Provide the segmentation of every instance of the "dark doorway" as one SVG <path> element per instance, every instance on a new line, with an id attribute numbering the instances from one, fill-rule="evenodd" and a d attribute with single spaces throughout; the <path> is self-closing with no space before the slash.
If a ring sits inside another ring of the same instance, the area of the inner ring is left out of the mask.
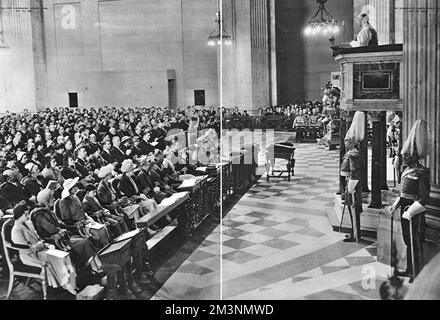
<path id="1" fill-rule="evenodd" d="M 200 106 L 204 106 L 205 104 L 205 90 L 194 90 L 194 97 L 195 105 Z"/>
<path id="2" fill-rule="evenodd" d="M 169 79 L 168 82 L 168 104 L 169 108 L 174 108 L 174 110 L 177 106 L 177 93 L 176 80 L 174 79 Z"/>
<path id="3" fill-rule="evenodd" d="M 78 108 L 78 96 L 77 92 L 70 92 L 68 93 L 69 97 L 69 106 L 72 108 Z"/>

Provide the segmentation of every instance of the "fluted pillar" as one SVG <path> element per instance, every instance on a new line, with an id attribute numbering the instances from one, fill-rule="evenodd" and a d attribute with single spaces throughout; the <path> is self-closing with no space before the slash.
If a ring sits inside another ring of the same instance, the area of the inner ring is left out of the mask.
<path id="1" fill-rule="evenodd" d="M 371 202 L 369 207 L 372 208 L 378 209 L 382 208 L 381 185 L 381 172 L 382 174 L 381 165 L 381 112 L 371 112 L 372 119 L 373 125 L 372 132 L 373 130 L 372 145 L 372 154 L 371 177 Z"/>
<path id="2" fill-rule="evenodd" d="M 270 66 L 269 64 L 270 72 L 270 105 L 274 106 L 277 105 L 277 76 L 276 65 L 277 67 L 276 60 L 276 28 L 275 5 L 275 0 L 268 0 L 269 12 L 269 20 L 270 30 L 269 34 L 270 56 Z"/>
<path id="3" fill-rule="evenodd" d="M 428 123 L 428 130 L 431 149 L 426 164 L 431 169 L 431 181 L 434 191 L 439 189 L 440 181 L 440 53 L 438 49 L 440 45 L 440 3 L 436 0 L 405 0 L 404 9 L 404 75 L 405 81 L 403 123 L 403 140 L 407 137 L 411 127 L 417 119 L 425 119 Z M 435 192 L 430 195 L 437 198 L 438 194 Z"/>
<path id="4" fill-rule="evenodd" d="M 276 103 L 277 92 L 276 81 L 275 15 L 274 0 L 223 0 L 225 30 L 230 30 L 233 38 L 233 46 L 223 46 L 223 71 L 224 105 L 236 106 L 249 111 L 250 115 L 257 114 L 259 108 Z"/>
<path id="5" fill-rule="evenodd" d="M 4 41 L 10 47 L 6 49 L 0 49 L 0 113 L 8 110 L 14 112 L 22 110 L 26 108 L 30 111 L 35 111 L 44 107 L 47 102 L 47 77 L 44 35 L 43 0 L 0 0 L 0 11 Z"/>
<path id="6" fill-rule="evenodd" d="M 347 130 L 348 130 L 347 125 L 347 119 L 348 117 L 346 113 L 341 111 L 340 128 L 340 149 L 339 147 L 340 152 L 339 157 L 340 157 L 339 166 L 339 170 L 340 170 L 343 159 L 344 156 L 346 151 L 345 144 L 345 138 Z M 345 177 L 339 175 L 339 190 L 338 192 L 342 194 L 344 193 L 345 185 Z"/>
<path id="7" fill-rule="evenodd" d="M 252 99 L 253 103 L 252 110 L 254 114 L 258 108 L 269 105 L 270 99 L 270 79 L 269 68 L 270 64 L 269 45 L 269 39 L 270 27 L 269 22 L 270 12 L 268 12 L 269 4 L 268 0 L 250 0 L 250 4 L 251 14 L 250 18 L 251 28 L 251 50 L 252 72 Z"/>
<path id="8" fill-rule="evenodd" d="M 370 192 L 370 190 L 368 184 L 368 130 L 369 126 L 368 121 L 368 112 L 364 112 L 365 116 L 365 137 L 363 141 L 361 143 L 361 152 L 363 163 L 362 171 L 361 174 L 362 192 Z"/>
<path id="9" fill-rule="evenodd" d="M 387 139 L 386 134 L 387 130 L 386 125 L 386 111 L 382 111 L 381 113 L 380 130 L 380 141 L 381 173 L 381 190 L 389 190 L 387 182 L 387 150 L 386 145 Z"/>
<path id="10" fill-rule="evenodd" d="M 376 30 L 378 34 L 379 45 L 391 44 L 395 43 L 395 0 L 368 0 L 368 4 L 369 12 L 367 12 L 370 18 L 370 22 Z"/>

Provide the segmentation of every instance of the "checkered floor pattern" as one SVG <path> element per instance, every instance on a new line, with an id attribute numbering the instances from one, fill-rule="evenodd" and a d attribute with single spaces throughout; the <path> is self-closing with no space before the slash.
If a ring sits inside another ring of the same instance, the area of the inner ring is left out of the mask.
<path id="1" fill-rule="evenodd" d="M 334 194 L 337 189 L 338 177 L 338 151 L 326 151 L 315 144 L 297 144 L 295 175 L 290 183 L 285 179 L 271 178 L 268 183 L 265 176 L 246 193 L 223 220 L 222 226 L 214 230 L 201 245 L 153 297 L 155 299 L 339 299 L 379 299 L 379 284 L 387 278 L 390 267 L 377 262 L 375 244 L 372 240 L 357 244 L 341 242 L 345 235 L 333 232 L 325 212 L 326 208 L 333 208 Z M 277 133 L 276 142 L 287 140 L 287 134 Z M 259 159 L 260 168 L 264 163 L 264 154 L 260 152 Z M 282 168 L 286 164 L 281 160 L 276 163 L 276 168 Z"/>

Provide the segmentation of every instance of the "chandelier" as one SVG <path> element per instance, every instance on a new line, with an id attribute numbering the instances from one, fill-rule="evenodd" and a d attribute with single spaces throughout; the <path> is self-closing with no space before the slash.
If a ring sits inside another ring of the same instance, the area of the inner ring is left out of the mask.
<path id="1" fill-rule="evenodd" d="M 223 19 L 222 19 L 220 10 L 218 10 L 216 14 L 216 18 L 217 17 L 215 21 L 217 25 L 216 29 L 213 30 L 208 38 L 208 42 L 206 43 L 210 46 L 222 45 L 222 42 L 227 45 L 231 45 L 232 43 L 232 37 L 229 33 L 224 30 L 223 25 Z"/>
<path id="2" fill-rule="evenodd" d="M 308 23 L 304 30 L 305 35 L 319 35 L 317 34 L 326 35 L 332 35 L 338 33 L 340 30 L 336 20 L 333 17 L 327 10 L 325 7 L 326 0 L 317 0 L 319 7 L 315 14 Z"/>

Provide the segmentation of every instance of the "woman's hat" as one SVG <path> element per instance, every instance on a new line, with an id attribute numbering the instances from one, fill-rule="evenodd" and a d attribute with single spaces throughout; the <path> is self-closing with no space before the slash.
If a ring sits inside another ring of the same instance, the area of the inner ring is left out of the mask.
<path id="1" fill-rule="evenodd" d="M 130 140 L 132 138 L 128 136 L 124 136 L 121 141 L 121 144 L 125 143 L 125 142 Z"/>
<path id="2" fill-rule="evenodd" d="M 73 179 L 68 179 L 64 181 L 63 186 L 63 190 L 61 195 L 62 199 L 67 198 L 69 195 L 69 191 L 78 183 L 79 179 L 79 177 L 77 177 Z"/>
<path id="3" fill-rule="evenodd" d="M 37 202 L 40 204 L 45 203 L 49 200 L 52 195 L 53 197 L 53 191 L 50 189 L 44 189 L 40 191 L 37 196 Z"/>
<path id="4" fill-rule="evenodd" d="M 32 171 L 34 166 L 37 166 L 33 163 L 30 162 L 25 165 L 25 169 L 29 171 L 30 172 Z"/>
<path id="5" fill-rule="evenodd" d="M 3 176 L 6 177 L 11 178 L 16 176 L 17 174 L 16 172 L 10 169 L 8 169 L 3 172 Z"/>
<path id="6" fill-rule="evenodd" d="M 18 151 L 20 152 L 17 152 L 17 160 L 20 161 L 21 161 L 23 157 L 26 153 L 22 151 Z"/>
<path id="7" fill-rule="evenodd" d="M 29 209 L 29 208 L 25 201 L 23 200 L 24 201 L 20 201 L 13 209 L 14 220 L 16 220 L 20 218 L 25 212 L 25 211 Z"/>
<path id="8" fill-rule="evenodd" d="M 108 164 L 100 169 L 98 173 L 98 177 L 101 179 L 102 179 L 106 177 L 110 174 L 111 174 L 114 169 L 114 166 L 112 164 Z"/>
<path id="9" fill-rule="evenodd" d="M 127 159 L 122 162 L 121 169 L 120 169 L 122 173 L 126 173 L 131 171 L 135 169 L 136 167 L 136 166 L 131 159 Z"/>

